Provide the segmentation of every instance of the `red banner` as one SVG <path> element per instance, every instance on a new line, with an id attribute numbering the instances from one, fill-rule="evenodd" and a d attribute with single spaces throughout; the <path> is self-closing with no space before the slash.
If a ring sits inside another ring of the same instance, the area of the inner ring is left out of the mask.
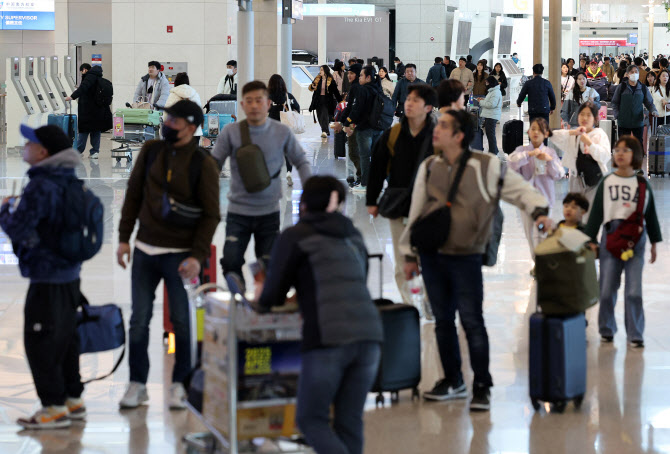
<path id="1" fill-rule="evenodd" d="M 626 39 L 579 39 L 579 46 L 582 47 L 608 46 L 627 47 L 628 45 Z"/>

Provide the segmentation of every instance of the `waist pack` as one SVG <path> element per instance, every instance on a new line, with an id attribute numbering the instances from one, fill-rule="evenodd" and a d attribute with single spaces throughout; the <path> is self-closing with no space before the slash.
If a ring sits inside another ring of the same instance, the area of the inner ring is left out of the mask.
<path id="1" fill-rule="evenodd" d="M 248 122 L 244 120 L 240 122 L 240 129 L 242 142 L 242 146 L 236 151 L 236 160 L 239 173 L 246 191 L 250 193 L 254 193 L 259 192 L 269 187 L 273 179 L 278 177 L 281 171 L 281 166 L 275 174 L 270 176 L 264 154 L 258 145 L 253 144 L 251 141 Z"/>
<path id="2" fill-rule="evenodd" d="M 644 209 L 646 190 L 646 182 L 643 177 L 637 176 L 639 189 L 637 206 L 634 213 L 620 223 L 615 230 L 607 234 L 606 243 L 607 250 L 615 257 L 625 261 L 632 257 L 632 251 L 644 232 Z"/>
<path id="3" fill-rule="evenodd" d="M 80 347 L 80 354 L 102 352 L 115 349 L 122 346 L 124 347 L 112 370 L 105 375 L 81 382 L 84 384 L 103 379 L 114 373 L 121 363 L 125 354 L 125 329 L 122 311 L 116 304 L 108 304 L 101 306 L 91 306 L 85 296 L 81 294 L 81 310 L 77 312 L 77 325 Z"/>

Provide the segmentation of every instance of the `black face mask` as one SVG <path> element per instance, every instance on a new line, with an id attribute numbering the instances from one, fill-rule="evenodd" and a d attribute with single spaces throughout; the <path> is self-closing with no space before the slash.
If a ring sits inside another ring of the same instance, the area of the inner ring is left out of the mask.
<path id="1" fill-rule="evenodd" d="M 165 124 L 162 125 L 161 133 L 165 141 L 171 144 L 173 144 L 179 141 L 180 140 L 178 136 L 180 132 L 180 131 L 172 128 Z"/>

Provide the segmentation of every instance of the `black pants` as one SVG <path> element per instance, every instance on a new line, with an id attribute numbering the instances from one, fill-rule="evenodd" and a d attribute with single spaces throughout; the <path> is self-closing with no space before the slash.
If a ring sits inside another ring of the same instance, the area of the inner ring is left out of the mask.
<path id="1" fill-rule="evenodd" d="M 318 121 L 323 133 L 330 134 L 329 129 L 330 114 L 328 107 L 328 97 L 324 95 L 320 96 L 319 106 L 317 112 Z"/>
<path id="2" fill-rule="evenodd" d="M 619 125 L 618 130 L 618 139 L 625 135 L 631 135 L 631 134 L 639 140 L 640 144 L 643 144 L 643 135 L 644 127 L 634 128 L 625 128 Z M 616 144 L 612 144 L 613 147 Z M 643 147 L 644 150 L 644 144 Z"/>
<path id="3" fill-rule="evenodd" d="M 32 283 L 29 288 L 24 309 L 24 342 L 26 354 L 33 377 L 37 393 L 43 406 L 63 405 L 67 397 L 79 398 L 84 388 L 80 380 L 79 367 L 79 342 L 76 326 L 76 311 L 80 301 L 80 280 L 64 284 Z"/>

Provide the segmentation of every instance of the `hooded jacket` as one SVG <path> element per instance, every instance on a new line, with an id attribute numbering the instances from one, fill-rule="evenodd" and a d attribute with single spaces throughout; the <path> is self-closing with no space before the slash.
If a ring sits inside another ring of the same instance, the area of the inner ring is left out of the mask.
<path id="1" fill-rule="evenodd" d="M 356 129 L 362 131 L 372 129 L 368 118 L 372 109 L 374 100 L 377 95 L 384 96 L 383 92 L 380 85 L 371 81 L 370 83 L 360 86 L 355 97 L 351 111 L 346 119 L 344 123 L 346 127 L 352 123 L 356 125 Z"/>
<path id="2" fill-rule="evenodd" d="M 70 178 L 76 178 L 75 169 L 81 162 L 80 153 L 70 148 L 53 155 L 31 167 L 28 171 L 29 182 L 14 209 L 9 202 L 0 207 L 0 225 L 12 242 L 14 252 L 19 260 L 19 266 L 22 276 L 29 278 L 32 283 L 70 283 L 80 278 L 81 262 L 72 262 L 61 257 L 49 243 L 56 240 L 58 233 L 58 226 L 63 222 L 64 204 L 64 187 L 58 182 Z"/>
<path id="3" fill-rule="evenodd" d="M 113 127 L 113 120 L 110 106 L 100 106 L 96 104 L 95 99 L 98 82 L 103 76 L 102 67 L 95 65 L 87 73 L 83 75 L 80 86 L 72 93 L 71 98 L 74 100 L 78 99 L 78 131 L 84 133 L 107 131 Z"/>
<path id="4" fill-rule="evenodd" d="M 154 83 L 153 88 L 152 105 L 162 108 L 164 107 L 169 95 L 170 89 L 170 85 L 168 80 L 162 72 L 159 72 L 157 78 Z M 147 99 L 148 93 L 148 81 L 150 77 L 148 73 L 142 77 L 136 89 L 133 100 L 134 101 Z"/>
<path id="5" fill-rule="evenodd" d="M 495 85 L 497 86 L 489 88 L 485 99 L 480 101 L 480 105 L 482 108 L 481 117 L 488 118 L 500 121 L 503 101 L 500 85 Z"/>
<path id="6" fill-rule="evenodd" d="M 272 259 L 259 304 L 262 311 L 269 311 L 272 306 L 282 305 L 290 288 L 295 287 L 303 320 L 303 350 L 337 346 L 360 342 L 383 342 L 383 332 L 379 312 L 372 301 L 367 285 L 368 258 L 366 248 L 361 234 L 354 226 L 350 219 L 338 212 L 333 213 L 317 212 L 302 215 L 298 224 L 285 230 L 277 239 L 272 250 Z"/>
<path id="7" fill-rule="evenodd" d="M 201 99 L 199 95 L 194 88 L 187 84 L 183 84 L 178 86 L 174 87 L 170 90 L 168 98 L 163 107 L 167 108 L 182 100 L 189 100 L 196 103 L 200 107 L 202 107 Z M 199 137 L 202 136 L 202 128 L 200 125 L 193 136 Z"/>

